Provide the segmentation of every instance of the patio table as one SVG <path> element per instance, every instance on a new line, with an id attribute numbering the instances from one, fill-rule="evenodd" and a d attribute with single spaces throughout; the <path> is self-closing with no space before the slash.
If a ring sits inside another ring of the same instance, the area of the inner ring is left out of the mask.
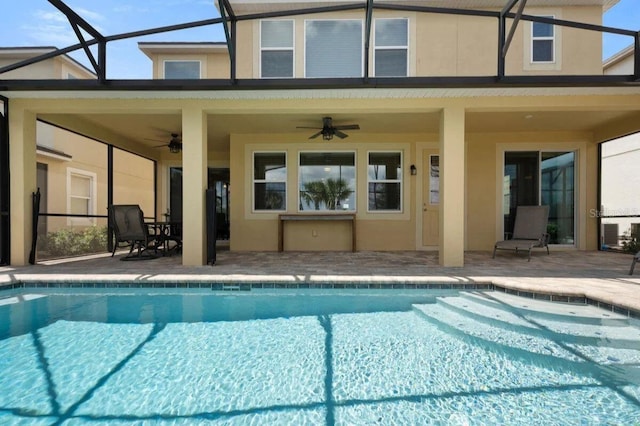
<path id="1" fill-rule="evenodd" d="M 182 241 L 181 228 L 182 222 L 172 221 L 153 221 L 144 223 L 150 228 L 150 234 L 155 236 L 156 239 L 155 250 L 161 250 L 163 256 L 171 255 L 180 251 L 182 247 Z M 176 242 L 174 246 L 170 247 L 170 241 Z"/>

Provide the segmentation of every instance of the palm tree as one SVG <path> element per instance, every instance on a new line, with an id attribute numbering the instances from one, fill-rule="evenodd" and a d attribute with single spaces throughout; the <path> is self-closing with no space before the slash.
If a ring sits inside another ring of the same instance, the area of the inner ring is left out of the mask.
<path id="1" fill-rule="evenodd" d="M 320 203 L 326 199 L 326 192 L 324 182 L 320 181 L 313 181 L 304 183 L 304 189 L 301 193 L 301 199 L 305 201 L 306 203 L 314 205 L 315 210 L 320 210 Z"/>
<path id="2" fill-rule="evenodd" d="M 324 200 L 328 210 L 336 210 L 339 206 L 341 200 L 346 199 L 354 192 L 350 189 L 346 181 L 342 179 L 334 179 L 330 178 L 324 183 L 325 191 L 325 198 Z"/>
<path id="3" fill-rule="evenodd" d="M 327 210 L 336 210 L 339 206 L 340 201 L 349 197 L 354 192 L 349 187 L 346 181 L 342 179 L 336 179 L 330 178 L 325 181 L 314 181 L 305 183 L 304 188 L 301 192 L 301 199 L 308 204 L 313 204 L 315 210 L 320 210 L 320 204 L 323 202 Z"/>

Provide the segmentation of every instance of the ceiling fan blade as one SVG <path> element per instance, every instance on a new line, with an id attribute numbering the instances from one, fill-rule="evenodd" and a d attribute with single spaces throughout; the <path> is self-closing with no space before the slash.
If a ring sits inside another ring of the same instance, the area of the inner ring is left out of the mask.
<path id="1" fill-rule="evenodd" d="M 301 129 L 322 129 L 319 127 L 314 127 L 300 126 L 296 126 L 296 128 Z"/>
<path id="2" fill-rule="evenodd" d="M 358 124 L 353 124 L 349 125 L 346 125 L 334 126 L 335 129 L 346 130 L 359 130 L 360 128 Z"/>
<path id="3" fill-rule="evenodd" d="M 323 130 L 320 131 L 309 137 L 309 139 L 314 139 L 323 134 Z"/>
<path id="4" fill-rule="evenodd" d="M 348 135 L 342 132 L 336 128 L 334 128 L 333 131 L 334 135 L 339 137 L 339 138 L 343 139 L 347 137 L 348 137 Z"/>
<path id="5" fill-rule="evenodd" d="M 163 142 L 163 141 L 158 139 L 144 138 L 144 140 L 156 142 Z"/>
<path id="6" fill-rule="evenodd" d="M 166 143 L 161 145 L 152 146 L 152 148 L 163 148 L 169 146 Z"/>

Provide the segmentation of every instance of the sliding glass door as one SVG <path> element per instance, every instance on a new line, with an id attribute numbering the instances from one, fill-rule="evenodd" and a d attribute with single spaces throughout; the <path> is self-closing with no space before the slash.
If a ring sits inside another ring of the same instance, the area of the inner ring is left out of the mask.
<path id="1" fill-rule="evenodd" d="M 216 192 L 216 214 L 217 240 L 228 240 L 230 236 L 230 176 L 229 169 L 218 169 L 208 168 L 208 189 L 215 188 Z M 182 222 L 182 196 L 183 192 L 182 177 L 182 167 L 170 167 L 169 172 L 170 177 L 169 210 L 167 213 L 169 220 Z"/>
<path id="2" fill-rule="evenodd" d="M 575 245 L 575 152 L 569 152 L 510 151 L 505 153 L 503 180 L 503 202 L 504 230 L 506 234 L 512 233 L 515 217 L 515 210 L 518 205 L 550 205 L 548 228 L 551 244 L 558 244 Z"/>

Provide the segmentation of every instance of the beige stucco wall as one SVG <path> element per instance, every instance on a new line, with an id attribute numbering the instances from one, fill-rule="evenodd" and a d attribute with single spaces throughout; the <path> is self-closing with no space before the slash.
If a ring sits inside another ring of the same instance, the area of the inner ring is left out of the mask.
<path id="1" fill-rule="evenodd" d="M 277 250 L 278 236 L 278 213 L 298 213 L 298 160 L 300 152 L 315 151 L 346 151 L 355 153 L 356 164 L 357 236 L 356 242 L 358 250 L 415 250 L 415 178 L 409 175 L 409 165 L 414 162 L 415 144 L 423 135 L 365 134 L 351 135 L 348 146 L 338 141 L 322 142 L 309 142 L 296 135 L 289 134 L 273 135 L 236 135 L 231 136 L 231 150 L 230 154 L 232 198 L 231 209 L 231 250 Z M 369 151 L 380 151 L 397 150 L 402 152 L 403 164 L 403 207 L 401 212 L 367 212 L 367 156 Z M 287 212 L 253 212 L 253 178 L 252 173 L 253 153 L 257 151 L 270 151 L 285 152 L 287 157 Z M 285 249 L 328 250 L 351 250 L 350 228 L 348 223 L 331 223 L 307 222 L 295 224 L 287 223 L 285 233 Z"/>
<path id="2" fill-rule="evenodd" d="M 277 250 L 277 213 L 252 213 L 252 154 L 254 150 L 286 151 L 288 156 L 288 213 L 297 213 L 297 160 L 299 151 L 352 151 L 356 153 L 357 177 L 357 245 L 359 250 L 421 250 L 422 190 L 426 185 L 425 170 L 419 170 L 417 176 L 410 176 L 408 165 L 415 164 L 422 168 L 423 150 L 438 148 L 438 128 L 429 117 L 447 107 L 476 117 L 465 124 L 493 130 L 460 132 L 461 120 L 456 120 L 455 133 L 464 135 L 465 160 L 457 159 L 453 166 L 464 168 L 464 193 L 454 211 L 464 208 L 465 250 L 489 250 L 501 233 L 502 158 L 507 150 L 571 150 L 577 152 L 576 233 L 578 249 L 596 248 L 596 221 L 587 214 L 596 207 L 597 185 L 597 144 L 600 136 L 618 131 L 621 127 L 619 120 L 604 123 L 595 117 L 593 130 L 569 131 L 544 131 L 546 125 L 584 128 L 580 112 L 639 111 L 638 95 L 608 96 L 553 95 L 533 96 L 520 89 L 507 90 L 507 96 L 462 96 L 454 98 L 411 97 L 405 92 L 392 91 L 399 98 L 377 96 L 379 91 L 352 91 L 353 100 L 342 97 L 318 99 L 309 94 L 310 99 L 228 99 L 215 101 L 195 99 L 64 99 L 11 99 L 12 176 L 19 176 L 12 184 L 12 214 L 24 215 L 22 197 L 28 198 L 33 189 L 31 173 L 35 176 L 35 147 L 33 159 L 33 173 L 29 168 L 30 148 L 21 145 L 30 142 L 30 120 L 35 120 L 35 111 L 42 114 L 57 112 L 73 117 L 74 112 L 110 113 L 183 110 L 188 107 L 191 114 L 198 117 L 203 110 L 214 116 L 210 124 L 225 123 L 225 114 L 247 114 L 246 126 L 237 125 L 231 130 L 229 152 L 223 149 L 206 153 L 205 165 L 231 168 L 231 250 Z M 368 114 L 383 111 L 401 113 L 423 114 L 430 133 L 392 133 L 367 131 L 364 127 L 359 132 L 351 132 L 347 140 L 320 141 L 309 140 L 307 132 L 273 133 L 277 121 L 266 131 L 239 132 L 251 130 L 251 117 L 262 113 L 286 115 L 292 113 L 319 114 L 325 108 L 340 113 L 348 113 L 365 120 Z M 397 150 L 402 151 L 404 176 L 403 208 L 401 213 L 367 213 L 366 153 L 370 150 Z M 346 249 L 345 229 L 318 225 L 316 238 L 307 225 L 294 225 L 289 231 L 290 243 L 313 249 Z M 509 127 L 527 125 L 504 119 L 515 111 L 572 112 L 564 122 L 558 122 L 552 114 L 541 113 L 541 122 L 529 131 L 508 131 Z M 160 214 L 166 210 L 167 180 L 166 171 L 171 164 L 197 168 L 196 162 L 181 164 L 181 157 L 146 149 L 159 157 L 161 174 L 158 178 L 160 189 L 158 208 Z M 129 145 L 107 129 L 76 123 L 84 131 L 144 154 L 144 146 Z M 11 223 L 15 235 L 22 235 L 20 220 Z M 618 115 L 626 124 L 628 115 Z M 318 97 L 326 92 L 316 91 Z"/>
<path id="3" fill-rule="evenodd" d="M 73 133 L 59 129 L 38 121 L 37 136 L 39 145 L 43 134 L 48 136 L 45 146 L 72 157 L 69 161 L 45 155 L 37 155 L 37 162 L 47 164 L 47 182 L 48 200 L 45 211 L 49 213 L 64 214 L 68 213 L 68 172 L 92 175 L 95 179 L 95 203 L 91 206 L 95 215 L 107 215 L 107 145 Z M 152 161 L 115 148 L 114 153 L 114 204 L 140 204 L 146 216 L 152 217 L 154 213 L 154 173 Z M 47 228 L 49 232 L 68 227 L 81 227 L 95 225 L 104 225 L 107 221 L 99 219 L 89 219 L 48 217 Z"/>
<path id="4" fill-rule="evenodd" d="M 466 250 L 487 250 L 492 248 L 494 242 L 502 237 L 502 179 L 504 152 L 509 151 L 572 151 L 576 153 L 575 164 L 575 235 L 576 247 L 580 249 L 597 249 L 597 220 L 589 215 L 589 211 L 597 206 L 597 144 L 593 142 L 593 135 L 588 132 L 549 132 L 467 134 L 467 170 L 466 199 L 467 207 L 466 226 L 467 232 Z"/>
<path id="5" fill-rule="evenodd" d="M 113 158 L 114 166 L 113 170 L 114 174 L 113 178 L 114 204 L 139 204 L 146 217 L 154 217 L 155 208 L 154 201 L 154 163 L 150 160 L 121 150 L 115 149 Z M 106 202 L 105 205 L 100 205 L 99 212 L 102 206 L 106 210 Z"/>
<path id="6" fill-rule="evenodd" d="M 605 70 L 605 75 L 630 75 L 634 73 L 634 69 L 633 56 L 629 56 L 624 60 L 611 65 L 610 67 Z"/>
<path id="7" fill-rule="evenodd" d="M 357 215 L 357 245 L 359 250 L 414 250 L 419 243 L 416 230 L 417 222 L 415 205 L 419 199 L 416 193 L 417 179 L 422 179 L 424 175 L 416 176 L 404 175 L 404 213 L 379 215 L 366 212 L 366 153 L 370 150 L 403 150 L 405 169 L 412 163 L 419 163 L 416 157 L 416 146 L 433 139 L 433 135 L 413 135 L 379 143 L 365 142 L 369 139 L 384 139 L 384 136 L 359 134 L 357 142 L 352 142 L 347 147 L 341 144 L 311 144 L 297 140 L 293 135 L 264 136 L 258 135 L 233 135 L 231 147 L 231 178 L 234 195 L 231 208 L 232 218 L 231 250 L 277 250 L 278 213 L 264 212 L 252 213 L 252 152 L 257 151 L 285 151 L 287 155 L 288 173 L 288 213 L 298 213 L 297 183 L 298 179 L 297 165 L 299 152 L 320 149 L 327 151 L 340 150 L 352 150 L 356 151 L 358 208 Z M 516 133 L 466 134 L 465 187 L 466 191 L 465 250 L 489 250 L 502 233 L 501 178 L 505 151 L 528 150 L 554 151 L 563 150 L 576 151 L 576 244 L 579 249 L 596 249 L 596 222 L 587 212 L 596 205 L 597 171 L 597 146 L 588 132 L 536 132 L 532 133 Z M 314 222 L 285 224 L 285 250 L 350 250 L 349 224 L 325 224 Z M 240 189 L 242 197 L 236 196 Z"/>
<path id="8" fill-rule="evenodd" d="M 392 11 L 375 11 L 374 18 L 402 17 L 409 19 L 409 76 L 487 76 L 496 74 L 497 66 L 498 24 L 496 18 Z M 595 75 L 603 73 L 601 57 L 602 39 L 599 32 L 555 26 L 555 62 L 547 64 L 531 64 L 531 22 L 520 21 L 509 48 L 505 66 L 507 75 L 584 74 Z M 237 77 L 242 78 L 260 78 L 260 21 L 243 21 L 238 24 L 237 59 Z M 363 19 L 361 11 L 338 12 L 281 18 L 294 21 L 294 75 L 298 78 L 304 78 L 305 33 L 305 21 L 309 19 Z M 561 19 L 594 24 L 602 24 L 602 11 L 600 7 L 575 6 L 559 8 L 527 8 L 527 14 L 550 16 Z M 374 44 L 372 40 L 370 51 L 369 69 L 373 71 L 373 52 Z M 507 22 L 507 35 L 510 29 L 511 21 Z"/>
<path id="9" fill-rule="evenodd" d="M 152 74 L 154 79 L 164 79 L 164 64 L 166 60 L 174 61 L 178 60 L 193 61 L 200 61 L 200 72 L 201 78 L 205 79 L 228 78 L 230 71 L 230 62 L 229 55 L 225 49 L 213 52 L 203 53 L 189 53 L 188 49 L 181 53 L 151 53 L 152 63 Z"/>
<path id="10" fill-rule="evenodd" d="M 605 61 L 604 68 L 604 75 L 632 75 L 635 70 L 633 46 L 630 46 L 617 53 L 607 60 Z"/>
<path id="11" fill-rule="evenodd" d="M 35 79 L 56 78 L 60 78 L 58 74 L 54 74 L 53 64 L 53 60 L 48 60 L 22 68 L 0 74 L 0 78 L 13 79 Z M 23 59 L 11 58 L 4 58 L 0 58 L 0 67 L 9 66 Z"/>
<path id="12" fill-rule="evenodd" d="M 107 158 L 106 145 L 90 141 L 76 134 L 58 129 L 54 129 L 53 138 L 54 143 L 51 148 L 69 155 L 73 158 L 69 162 L 41 155 L 37 157 L 37 162 L 47 164 L 47 184 L 48 202 L 46 208 L 47 213 L 65 214 L 69 212 L 67 204 L 68 200 L 68 171 L 83 172 L 94 174 L 96 179 L 96 204 L 91 207 L 96 209 L 94 214 L 106 214 L 106 175 Z M 89 226 L 97 221 L 75 218 L 47 218 L 48 232 L 72 226 Z"/>
<path id="13" fill-rule="evenodd" d="M 5 79 L 68 79 L 70 75 L 78 79 L 92 79 L 96 76 L 67 57 L 62 56 L 49 59 L 0 74 L 0 78 Z M 11 65 L 23 61 L 28 57 L 24 55 L 16 56 L 6 52 L 0 55 L 0 67 Z"/>

